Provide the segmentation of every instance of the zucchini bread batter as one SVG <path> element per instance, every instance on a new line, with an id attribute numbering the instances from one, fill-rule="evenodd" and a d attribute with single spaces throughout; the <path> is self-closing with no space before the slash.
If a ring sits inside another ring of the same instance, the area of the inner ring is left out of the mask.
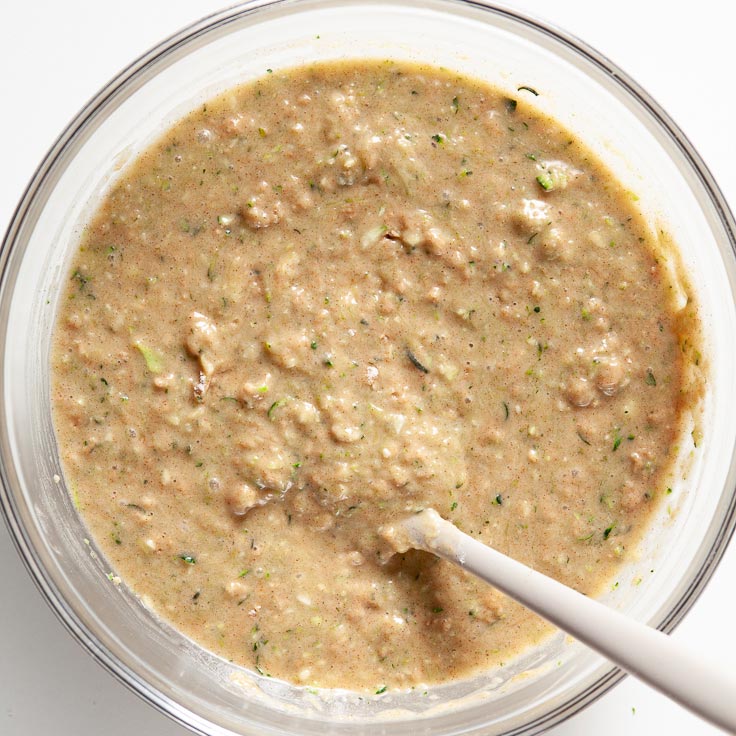
<path id="1" fill-rule="evenodd" d="M 114 184 L 83 233 L 57 317 L 51 398 L 67 487 L 114 572 L 163 618 L 216 654 L 268 676 L 314 687 L 344 687 L 380 693 L 465 677 L 503 663 L 550 631 L 540 619 L 455 567 L 421 552 L 392 555 L 378 528 L 429 506 L 469 534 L 589 595 L 599 593 L 641 536 L 657 500 L 667 494 L 683 413 L 693 398 L 687 372 L 701 361 L 690 335 L 695 306 L 679 304 L 661 253 L 628 192 L 568 132 L 529 105 L 537 91 L 522 87 L 513 97 L 443 70 L 405 64 L 354 61 L 276 72 L 200 106 L 139 157 Z"/>

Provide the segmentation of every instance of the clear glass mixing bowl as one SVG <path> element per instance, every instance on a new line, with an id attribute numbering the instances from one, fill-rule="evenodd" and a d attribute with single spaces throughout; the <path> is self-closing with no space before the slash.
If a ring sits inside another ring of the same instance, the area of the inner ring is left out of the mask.
<path id="1" fill-rule="evenodd" d="M 2 247 L 0 294 L 0 449 L 3 513 L 22 557 L 49 604 L 84 647 L 127 686 L 174 719 L 203 734 L 533 734 L 552 726 L 600 696 L 622 676 L 606 662 L 561 635 L 506 666 L 477 679 L 411 693 L 359 698 L 352 692 L 314 693 L 246 672 L 210 654 L 153 616 L 127 588 L 110 584 L 107 566 L 72 505 L 61 473 L 49 408 L 49 350 L 55 312 L 69 260 L 86 219 L 125 164 L 178 118 L 220 90 L 277 69 L 319 60 L 378 57 L 430 62 L 483 79 L 516 95 L 519 85 L 531 86 L 541 94 L 533 101 L 584 140 L 634 193 L 653 230 L 665 230 L 677 244 L 701 305 L 710 380 L 703 406 L 703 441 L 683 455 L 679 474 L 638 554 L 618 576 L 624 582 L 605 597 L 609 604 L 662 629 L 671 630 L 692 605 L 724 551 L 735 523 L 736 355 L 734 220 L 703 162 L 671 120 L 631 79 L 585 44 L 547 25 L 477 0 L 402 0 L 395 2 L 348 0 L 257 0 L 206 18 L 162 43 L 115 78 L 72 121 L 41 164 L 18 207 Z M 686 436 L 681 447 L 693 447 Z"/>

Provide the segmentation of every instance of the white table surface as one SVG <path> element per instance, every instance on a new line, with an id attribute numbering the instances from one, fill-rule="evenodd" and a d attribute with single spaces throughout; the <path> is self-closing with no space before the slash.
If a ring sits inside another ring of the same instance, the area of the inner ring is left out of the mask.
<path id="1" fill-rule="evenodd" d="M 25 185 L 52 141 L 87 99 L 124 66 L 162 38 L 223 5 L 217 0 L 126 0 L 119 2 L 96 0 L 4 0 L 0 5 L 0 138 L 4 155 L 0 164 L 0 229 L 5 229 Z M 736 20 L 736 6 L 728 0 L 595 3 L 590 0 L 508 0 L 507 4 L 547 19 L 583 38 L 635 77 L 675 118 L 711 168 L 732 206 L 736 209 L 736 95 L 733 27 Z M 186 731 L 135 697 L 101 668 L 69 636 L 40 597 L 16 553 L 5 526 L 0 524 L 0 730 L 4 736 L 185 736 Z M 639 736 L 654 734 L 709 736 L 719 732 L 630 677 L 592 706 L 549 733 L 555 736 Z M 736 663 L 732 581 L 736 580 L 736 546 L 734 542 L 699 601 L 673 636 L 718 653 L 727 667 Z"/>

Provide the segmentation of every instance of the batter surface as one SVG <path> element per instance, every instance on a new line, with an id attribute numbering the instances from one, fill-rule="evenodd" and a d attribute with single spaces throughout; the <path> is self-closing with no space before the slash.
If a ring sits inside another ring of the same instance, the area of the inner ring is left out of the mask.
<path id="1" fill-rule="evenodd" d="M 274 73 L 205 104 L 174 127 L 122 174 L 85 230 L 58 315 L 53 358 L 53 412 L 68 488 L 114 571 L 162 617 L 215 653 L 264 674 L 307 685 L 384 691 L 459 678 L 502 663 L 549 631 L 539 618 L 443 561 L 417 551 L 392 556 L 378 529 L 429 505 L 473 536 L 590 595 L 602 590 L 643 532 L 658 498 L 665 495 L 683 410 L 689 400 L 684 367 L 700 360 L 687 342 L 666 270 L 630 195 L 570 134 L 532 109 L 535 91 L 523 87 L 512 97 L 446 71 L 392 63 L 351 62 Z"/>

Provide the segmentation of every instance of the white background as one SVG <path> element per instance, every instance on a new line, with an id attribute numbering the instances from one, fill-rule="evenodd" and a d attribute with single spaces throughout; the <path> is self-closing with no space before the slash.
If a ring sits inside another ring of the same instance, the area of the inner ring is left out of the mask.
<path id="1" fill-rule="evenodd" d="M 25 186 L 50 144 L 84 102 L 130 61 L 179 28 L 221 7 L 219 0 L 65 0 L 1 0 L 0 23 L 0 230 L 4 231 Z M 590 0 L 508 0 L 507 4 L 553 22 L 587 41 L 632 75 L 671 113 L 711 168 L 732 206 L 736 208 L 736 93 L 733 31 L 736 9 L 728 0 L 595 3 Z M 187 732 L 133 696 L 100 667 L 73 641 L 43 602 L 17 556 L 5 527 L 0 523 L 0 733 L 4 736 L 184 736 Z M 553 736 L 639 736 L 655 734 L 709 736 L 719 732 L 630 678 L 592 706 L 552 732 Z M 734 542 L 705 593 L 673 636 L 718 654 L 726 668 L 736 666 L 736 650 L 733 585 L 736 575 L 736 546 Z"/>

